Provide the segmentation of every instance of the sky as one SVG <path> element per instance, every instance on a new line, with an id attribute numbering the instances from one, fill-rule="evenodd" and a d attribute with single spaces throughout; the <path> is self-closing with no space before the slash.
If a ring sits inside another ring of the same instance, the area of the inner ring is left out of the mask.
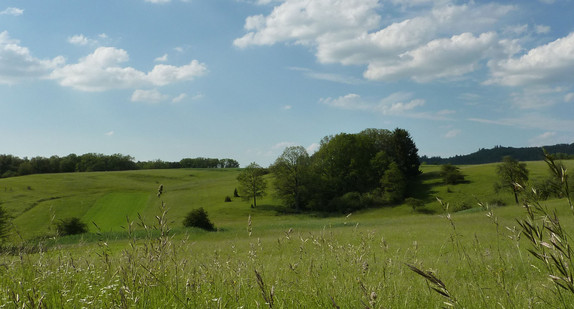
<path id="1" fill-rule="evenodd" d="M 85 1 L 69 0 L 4 0 L 0 4 L 0 153 L 26 157 L 94 153 L 131 155 L 137 160 L 177 161 L 193 157 L 234 158 L 244 167 L 253 161 L 263 166 L 271 165 L 287 146 L 301 145 L 313 154 L 324 136 L 342 133 L 357 133 L 367 128 L 408 129 L 421 155 L 446 157 L 466 154 L 497 145 L 519 147 L 574 143 L 574 0 L 481 1 L 429 0 L 112 0 Z"/>

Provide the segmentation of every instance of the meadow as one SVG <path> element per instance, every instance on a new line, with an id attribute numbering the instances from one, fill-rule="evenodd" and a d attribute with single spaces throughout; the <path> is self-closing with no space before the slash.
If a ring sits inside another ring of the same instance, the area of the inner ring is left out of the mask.
<path id="1" fill-rule="evenodd" d="M 18 245 L 0 255 L 0 307 L 7 308 L 160 308 L 423 308 L 446 307 L 477 308 L 544 308 L 567 307 L 574 303 L 573 293 L 556 287 L 542 262 L 527 250 L 533 247 L 525 238 L 517 221 L 527 217 L 524 207 L 514 204 L 512 193 L 494 191 L 493 184 L 496 180 L 495 164 L 460 166 L 467 183 L 444 186 L 438 174 L 439 166 L 421 166 L 423 176 L 414 196 L 426 202 L 423 211 L 414 211 L 407 205 L 372 209 L 344 215 L 294 214 L 284 209 L 272 195 L 265 197 L 255 210 L 249 207 L 250 202 L 235 198 L 225 203 L 225 196 L 233 196 L 238 169 L 189 169 L 37 175 L 0 179 L 0 204 L 13 215 L 12 235 L 4 246 Z M 53 222 L 73 215 L 89 223 L 90 233 L 79 236 L 56 237 Z M 209 232 L 181 226 L 184 214 L 197 207 L 204 207 L 219 231 Z M 574 217 L 566 200 L 553 199 L 540 203 L 556 212 L 565 231 L 574 229 Z M 541 181 L 548 174 L 545 162 L 527 162 L 532 182 Z M 163 185 L 164 193 L 157 197 L 158 185 Z M 574 162 L 566 161 L 567 166 L 574 167 Z"/>

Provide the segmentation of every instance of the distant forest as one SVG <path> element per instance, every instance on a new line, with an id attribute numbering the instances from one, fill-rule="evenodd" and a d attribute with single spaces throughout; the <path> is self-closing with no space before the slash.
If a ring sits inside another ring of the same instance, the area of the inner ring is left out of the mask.
<path id="1" fill-rule="evenodd" d="M 548 153 L 553 154 L 556 159 L 574 159 L 574 143 L 572 144 L 559 144 L 550 146 L 538 147 L 523 147 L 519 148 L 496 146 L 491 149 L 481 149 L 476 152 L 466 155 L 459 155 L 448 158 L 420 156 L 420 162 L 423 164 L 439 165 L 444 164 L 462 165 L 481 164 L 501 162 L 505 156 L 509 156 L 519 161 L 535 161 L 544 160 L 543 149 L 547 151 Z"/>
<path id="2" fill-rule="evenodd" d="M 71 154 L 65 157 L 53 156 L 47 158 L 43 157 L 21 158 L 11 155 L 0 155 L 0 178 L 29 175 L 34 174 L 75 172 L 114 171 L 146 169 L 198 168 L 238 168 L 239 164 L 235 159 L 225 159 L 205 158 L 201 157 L 195 158 L 185 158 L 177 162 L 169 162 L 160 160 L 150 161 L 141 161 L 135 162 L 133 157 L 120 154 L 109 155 L 90 153 L 81 155 Z"/>

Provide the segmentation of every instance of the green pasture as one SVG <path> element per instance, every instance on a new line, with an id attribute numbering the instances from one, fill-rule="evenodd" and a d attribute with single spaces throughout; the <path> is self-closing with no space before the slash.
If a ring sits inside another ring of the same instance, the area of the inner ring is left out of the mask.
<path id="1" fill-rule="evenodd" d="M 19 251 L 0 255 L 0 306 L 8 308 L 34 307 L 75 308 L 160 308 L 430 308 L 448 307 L 471 308 L 568 308 L 574 301 L 573 294 L 555 288 L 542 263 L 527 251 L 532 247 L 523 236 L 516 220 L 525 217 L 525 209 L 515 204 L 511 193 L 494 191 L 496 164 L 460 166 L 467 183 L 446 186 L 441 181 L 438 166 L 422 166 L 422 180 L 415 188 L 415 197 L 425 201 L 424 210 L 414 211 L 407 205 L 365 210 L 350 214 L 333 215 L 313 214 L 293 214 L 285 211 L 271 194 L 262 199 L 259 208 L 251 209 L 250 202 L 237 198 L 228 203 L 224 202 L 226 196 L 233 196 L 239 170 L 148 170 L 123 172 L 41 175 L 0 179 L 0 202 L 13 216 L 14 228 L 29 245 L 40 242 L 47 251 L 26 253 Z M 75 215 L 86 222 L 95 222 L 102 229 L 98 234 L 92 224 L 89 234 L 44 240 L 35 237 L 53 234 L 53 221 Z M 188 210 L 204 206 L 219 231 L 209 232 L 181 227 L 181 222 Z M 565 200 L 555 199 L 541 202 L 557 214 L 563 227 L 569 231 L 574 230 L 574 216 Z M 452 297 L 447 298 L 432 290 L 433 285 L 411 270 L 406 264 L 431 272 L 444 283 Z M 527 162 L 533 184 L 547 176 L 547 168 L 544 162 Z M 492 205 L 490 213 L 478 207 L 478 202 Z M 447 216 L 437 197 L 449 206 Z M 161 183 L 165 193 L 159 198 L 156 193 Z M 136 231 L 130 233 L 126 227 L 132 221 Z M 163 217 L 162 201 L 167 208 L 167 214 Z M 147 227 L 139 225 L 139 213 Z M 18 242 L 18 235 L 12 235 L 11 241 Z M 567 166 L 574 168 L 574 162 L 568 160 Z"/>

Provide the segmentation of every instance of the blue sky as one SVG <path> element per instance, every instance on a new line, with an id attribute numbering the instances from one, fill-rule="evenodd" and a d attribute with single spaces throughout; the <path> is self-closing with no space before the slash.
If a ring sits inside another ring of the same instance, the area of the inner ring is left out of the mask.
<path id="1" fill-rule="evenodd" d="M 491 1 L 399 0 L 103 0 L 93 1 L 53 0 L 7 1 L 0 2 L 0 152 L 25 157 L 93 153 L 133 155 L 136 159 L 177 161 L 186 157 L 229 157 L 238 160 L 243 167 L 253 161 L 267 167 L 289 145 L 302 145 L 313 153 L 322 137 L 342 132 L 355 133 L 367 128 L 408 129 L 422 155 L 445 157 L 500 145 L 520 147 L 574 142 L 574 0 Z"/>

